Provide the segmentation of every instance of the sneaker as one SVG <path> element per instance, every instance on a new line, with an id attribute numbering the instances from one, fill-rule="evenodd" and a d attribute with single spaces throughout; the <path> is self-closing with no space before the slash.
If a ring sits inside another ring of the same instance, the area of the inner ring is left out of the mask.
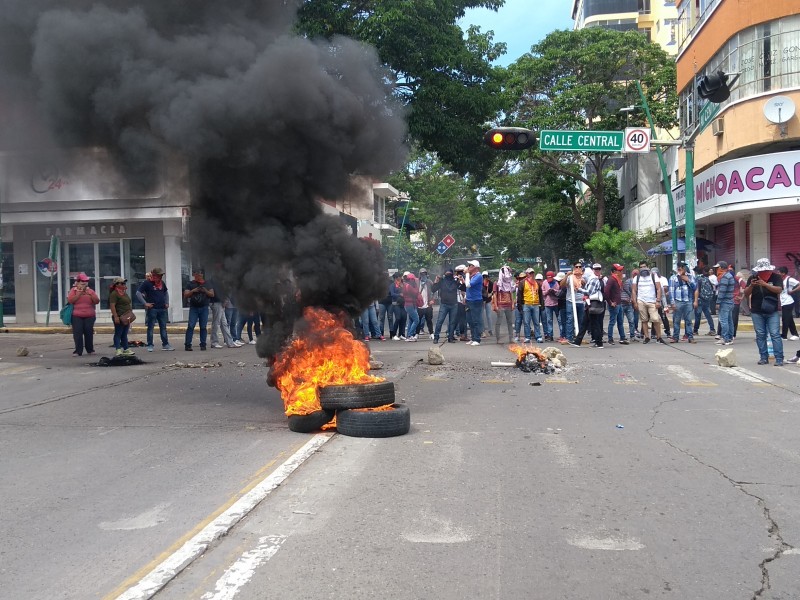
<path id="1" fill-rule="evenodd" d="M 568 345 L 575 347 L 580 347 L 580 344 L 575 342 L 574 340 L 568 342 Z"/>
<path id="2" fill-rule="evenodd" d="M 530 343 L 530 338 L 525 338 L 524 341 L 525 345 L 526 344 Z"/>
<path id="3" fill-rule="evenodd" d="M 449 344 L 450 343 L 456 343 L 457 340 L 454 338 L 452 338 L 447 340 Z"/>
<path id="4" fill-rule="evenodd" d="M 686 334 L 684 334 L 681 339 L 685 341 L 688 341 L 688 338 Z"/>
<path id="5" fill-rule="evenodd" d="M 732 345 L 733 343 L 733 341 L 731 340 L 727 340 L 729 341 L 724 342 L 724 345 Z"/>
<path id="6" fill-rule="evenodd" d="M 431 339 L 434 339 L 433 334 L 431 334 Z"/>
<path id="7" fill-rule="evenodd" d="M 720 340 L 721 338 L 721 336 L 720 335 L 716 335 L 715 338 L 716 340 Z"/>
<path id="8" fill-rule="evenodd" d="M 643 343 L 645 344 L 648 344 L 650 341 L 650 337 L 646 337 L 643 339 Z"/>
<path id="9" fill-rule="evenodd" d="M 469 345 L 474 346 L 479 346 L 481 345 L 480 342 L 476 341 L 473 341 L 469 343 Z"/>
<path id="10" fill-rule="evenodd" d="M 787 362 L 792 363 L 797 363 L 799 360 L 800 362 L 800 357 L 796 356 L 795 356 L 788 359 Z"/>
<path id="11" fill-rule="evenodd" d="M 772 365 L 776 367 L 784 366 L 784 363 L 781 361 L 777 361 Z"/>
<path id="12" fill-rule="evenodd" d="M 162 351 L 172 351 L 176 350 L 169 344 L 166 345 L 162 347 Z"/>
<path id="13" fill-rule="evenodd" d="M 519 343 L 519 339 L 518 337 L 514 337 L 513 340 L 514 343 Z"/>
<path id="14" fill-rule="evenodd" d="M 720 340 L 715 342 L 715 345 L 726 345 L 726 342 L 722 340 Z M 718 337 L 717 339 L 719 339 Z"/>
<path id="15" fill-rule="evenodd" d="M 247 343 L 250 345 L 254 345 L 256 344 L 256 340 L 251 340 Z"/>
<path id="16" fill-rule="evenodd" d="M 395 336 L 390 338 L 392 339 L 390 340 L 395 341 L 400 341 L 400 340 L 399 336 Z"/>
<path id="17" fill-rule="evenodd" d="M 610 345 L 614 345 L 616 344 L 614 340 L 611 337 L 610 339 L 609 337 L 608 342 Z"/>
<path id="18" fill-rule="evenodd" d="M 185 347 L 185 351 L 193 351 L 193 349 L 190 345 L 186 345 Z"/>
<path id="19" fill-rule="evenodd" d="M 621 339 L 620 342 L 621 345 L 629 345 L 629 343 L 627 339 Z"/>
<path id="20" fill-rule="evenodd" d="M 800 339 L 797 335 L 793 335 L 789 337 L 789 340 L 794 341 L 798 341 L 796 340 Z"/>
<path id="21" fill-rule="evenodd" d="M 705 334 L 708 336 L 715 336 L 717 335 L 715 331 L 712 330 L 708 332 Z"/>
<path id="22" fill-rule="evenodd" d="M 122 350 L 121 354 L 124 356 L 134 356 L 135 354 L 134 350 L 126 349 L 124 350 Z"/>
<path id="23" fill-rule="evenodd" d="M 410 342 L 417 342 L 417 337 L 415 336 L 410 336 L 412 337 L 408 337 L 405 341 Z"/>
<path id="24" fill-rule="evenodd" d="M 540 338 L 539 338 L 536 340 L 538 344 L 539 342 L 540 344 L 543 343 L 543 340 Z"/>
<path id="25" fill-rule="evenodd" d="M 370 337 L 369 336 L 365 336 L 364 339 L 364 341 L 370 341 Z"/>
<path id="26" fill-rule="evenodd" d="M 408 339 L 405 336 L 401 335 L 400 334 L 399 338 L 401 341 L 405 341 Z"/>
<path id="27" fill-rule="evenodd" d="M 760 359 L 757 364 L 760 365 L 765 365 L 769 363 L 770 362 L 766 359 Z"/>
<path id="28" fill-rule="evenodd" d="M 241 345 L 237 345 L 234 343 L 230 343 L 232 344 L 227 344 L 226 347 L 231 348 L 237 348 L 241 347 Z"/>
<path id="29" fill-rule="evenodd" d="M 205 345 L 201 345 L 200 348 L 201 351 L 206 351 L 207 347 Z"/>
<path id="30" fill-rule="evenodd" d="M 123 350 L 120 348 L 115 350 L 115 356 L 122 356 L 123 354 Z"/>
<path id="31" fill-rule="evenodd" d="M 656 343 L 661 344 L 665 344 L 663 338 L 659 337 L 657 338 L 656 339 Z"/>
<path id="32" fill-rule="evenodd" d="M 382 334 L 378 339 L 381 341 L 385 341 L 385 338 Z"/>
<path id="33" fill-rule="evenodd" d="M 598 348 L 602 349 L 603 347 L 603 345 L 595 343 L 590 346 L 592 348 Z"/>
<path id="34" fill-rule="evenodd" d="M 154 347 L 151 345 L 149 346 L 147 346 L 146 349 L 147 352 L 152 352 L 154 351 Z"/>
<path id="35" fill-rule="evenodd" d="M 245 345 L 244 342 L 243 342 L 239 340 L 234 340 L 233 342 L 233 346 L 236 347 L 241 347 Z"/>
<path id="36" fill-rule="evenodd" d="M 670 343 L 679 343 L 679 340 L 676 338 L 670 338 Z"/>
<path id="37" fill-rule="evenodd" d="M 217 343 L 212 343 L 211 346 L 214 349 L 220 349 L 224 347 L 221 344 Z M 231 347 L 230 345 L 229 347 Z"/>

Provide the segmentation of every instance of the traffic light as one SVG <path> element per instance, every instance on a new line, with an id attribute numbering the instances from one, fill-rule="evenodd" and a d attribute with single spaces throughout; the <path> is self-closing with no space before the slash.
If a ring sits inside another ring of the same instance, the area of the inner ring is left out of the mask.
<path id="1" fill-rule="evenodd" d="M 495 149 L 504 150 L 520 150 L 528 148 L 532 146 L 536 143 L 536 136 L 534 132 L 528 129 L 516 127 L 501 127 L 491 129 L 484 134 L 484 143 Z"/>
<path id="2" fill-rule="evenodd" d="M 728 82 L 729 76 L 720 70 L 716 74 L 706 75 L 701 78 L 698 85 L 698 92 L 700 97 L 715 103 L 721 103 L 730 97 L 730 90 Z"/>

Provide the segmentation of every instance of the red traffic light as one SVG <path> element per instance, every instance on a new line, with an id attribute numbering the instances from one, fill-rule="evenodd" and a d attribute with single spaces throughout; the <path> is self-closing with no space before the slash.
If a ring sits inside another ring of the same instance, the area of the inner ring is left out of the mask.
<path id="1" fill-rule="evenodd" d="M 498 128 L 494 128 L 486 132 L 484 136 L 484 143 L 493 148 L 503 150 L 519 150 L 528 148 L 532 146 L 536 143 L 536 135 L 532 130 L 516 127 L 502 127 Z"/>

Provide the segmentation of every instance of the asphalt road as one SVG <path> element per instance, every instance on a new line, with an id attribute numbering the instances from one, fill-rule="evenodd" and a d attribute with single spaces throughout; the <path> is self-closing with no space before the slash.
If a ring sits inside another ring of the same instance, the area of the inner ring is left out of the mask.
<path id="1" fill-rule="evenodd" d="M 752 333 L 741 333 L 735 345 L 741 367 L 727 370 L 714 366 L 712 337 L 692 346 L 630 345 L 598 349 L 562 347 L 570 362 L 565 371 L 550 377 L 490 366 L 491 360 L 514 360 L 505 346 L 444 344 L 445 365 L 426 364 L 428 343 L 372 342 L 375 357 L 386 362 L 385 376 L 396 383 L 397 399 L 411 407 L 412 431 L 403 437 L 375 440 L 333 436 L 234 527 L 165 586 L 155 598 L 436 598 L 663 598 L 698 599 L 800 598 L 800 367 L 757 366 Z M 3 489 L 0 594 L 3 598 L 73 598 L 114 597 L 143 577 L 313 437 L 288 432 L 276 392 L 264 384 L 265 371 L 251 349 L 143 354 L 149 365 L 104 370 L 71 358 L 68 337 L 0 335 L 0 440 Z M 202 370 L 168 367 L 171 361 L 204 357 L 220 359 L 223 365 Z M 32 349 L 29 358 L 15 358 L 13 348 L 24 343 Z"/>

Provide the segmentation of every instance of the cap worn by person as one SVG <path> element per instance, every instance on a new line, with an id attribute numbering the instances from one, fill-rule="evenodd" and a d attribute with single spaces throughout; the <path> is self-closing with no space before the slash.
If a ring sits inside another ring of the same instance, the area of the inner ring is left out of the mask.
<path id="1" fill-rule="evenodd" d="M 472 266 L 476 268 L 480 268 L 480 265 L 479 261 L 475 260 L 469 260 L 467 264 Z"/>
<path id="2" fill-rule="evenodd" d="M 122 284 L 126 284 L 128 280 L 122 277 L 115 277 L 113 280 L 113 284 L 115 285 Z"/>
<path id="3" fill-rule="evenodd" d="M 751 271 L 755 272 L 768 271 L 775 271 L 775 266 L 771 264 L 769 258 L 760 258 L 752 268 Z"/>
<path id="4" fill-rule="evenodd" d="M 714 268 L 727 269 L 728 267 L 728 263 L 725 261 L 717 261 L 719 262 L 714 265 Z"/>
<path id="5" fill-rule="evenodd" d="M 620 271 L 618 272 L 624 271 L 624 266 L 617 263 L 613 263 L 612 267 L 614 271 Z"/>
<path id="6" fill-rule="evenodd" d="M 555 275 L 555 279 L 558 283 L 559 282 L 563 281 L 566 277 L 566 275 L 562 272 L 560 272 Z"/>
<path id="7" fill-rule="evenodd" d="M 462 272 L 465 271 L 467 267 L 466 266 L 466 265 L 461 264 L 463 265 L 459 265 L 454 269 L 458 272 Z"/>
<path id="8" fill-rule="evenodd" d="M 407 277 L 412 274 L 408 271 L 404 271 L 402 275 L 403 277 Z"/>
<path id="9" fill-rule="evenodd" d="M 85 273 L 81 272 L 76 275 L 75 280 L 77 281 L 84 282 L 88 282 L 90 279 Z"/>
<path id="10" fill-rule="evenodd" d="M 421 268 L 419 271 L 420 274 L 424 273 L 427 274 L 428 272 L 426 268 Z"/>
<path id="11" fill-rule="evenodd" d="M 550 271 L 548 271 L 547 273 L 546 271 L 546 276 L 549 280 L 549 278 L 553 278 L 555 276 L 554 272 Z"/>
<path id="12" fill-rule="evenodd" d="M 534 273 L 534 269 L 532 268 L 527 268 L 525 271 L 526 274 Z"/>
<path id="13" fill-rule="evenodd" d="M 677 263 L 677 267 L 680 268 L 687 268 L 688 266 L 688 264 L 686 262 L 680 261 Z"/>
<path id="14" fill-rule="evenodd" d="M 542 274 L 540 273 L 538 274 L 536 274 L 535 277 L 536 280 L 543 280 L 544 278 Z"/>
<path id="15" fill-rule="evenodd" d="M 486 277 L 490 276 L 489 275 L 487 271 L 483 271 L 482 274 L 482 276 Z"/>
<path id="16" fill-rule="evenodd" d="M 599 263 L 594 263 L 592 267 L 594 269 L 602 269 L 602 265 Z"/>
<path id="17" fill-rule="evenodd" d="M 527 277 L 527 273 L 523 272 L 520 272 L 517 276 L 518 279 L 523 279 Z"/>
<path id="18" fill-rule="evenodd" d="M 152 269 L 151 269 L 150 273 L 153 275 L 163 276 L 165 273 L 163 269 L 157 267 Z"/>

